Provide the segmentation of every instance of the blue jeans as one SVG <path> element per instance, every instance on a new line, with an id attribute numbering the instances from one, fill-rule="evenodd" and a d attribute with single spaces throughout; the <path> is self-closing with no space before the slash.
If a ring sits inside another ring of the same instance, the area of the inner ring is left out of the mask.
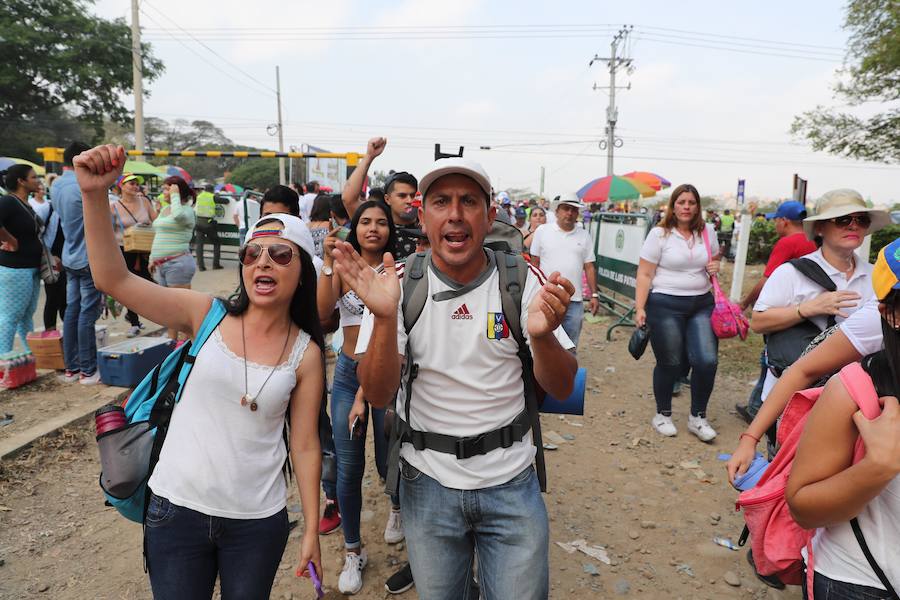
<path id="1" fill-rule="evenodd" d="M 89 267 L 79 269 L 67 269 L 67 306 L 64 321 L 63 347 L 66 370 L 73 372 L 80 372 L 85 375 L 91 375 L 97 370 L 97 356 L 95 324 L 100 315 L 102 294 L 95 288 Z"/>
<path id="2" fill-rule="evenodd" d="M 145 540 L 148 571 L 154 598 L 169 600 L 192 600 L 212 597 L 217 574 L 220 579 L 222 599 L 268 599 L 277 570 L 285 549 L 289 532 L 288 518 L 286 508 L 271 517 L 259 519 L 232 519 L 209 516 L 187 508 L 178 506 L 154 494 L 150 500 L 145 525 Z"/>
<path id="3" fill-rule="evenodd" d="M 0 266 L 0 354 L 11 351 L 13 346 L 16 333 L 18 333 L 23 347 L 28 351 L 27 334 L 33 330 L 33 315 L 36 309 L 41 287 L 37 268 L 13 268 Z"/>
<path id="4" fill-rule="evenodd" d="M 877 600 L 890 599 L 891 595 L 887 591 L 872 587 L 849 583 L 831 579 L 815 571 L 813 583 L 813 595 L 816 600 Z M 802 591 L 804 600 L 808 599 L 806 577 L 803 578 Z"/>
<path id="5" fill-rule="evenodd" d="M 581 300 L 580 302 L 572 301 L 568 306 L 566 314 L 564 316 L 561 326 L 574 345 L 576 351 L 583 323 L 584 311 L 584 304 Z"/>
<path id="6" fill-rule="evenodd" d="M 349 548 L 357 548 L 361 546 L 360 527 L 360 514 L 362 507 L 362 483 L 365 466 L 365 435 L 358 439 L 350 439 L 348 415 L 352 407 L 359 384 L 356 372 L 357 362 L 342 352 L 337 358 L 332 385 L 331 411 L 337 462 L 337 495 L 340 508 L 345 546 Z M 382 435 L 384 420 L 384 409 L 372 409 L 370 423 L 374 438 L 376 468 L 382 478 L 386 477 L 388 444 Z"/>
<path id="7" fill-rule="evenodd" d="M 671 416 L 673 384 L 690 366 L 691 372 L 691 416 L 705 416 L 709 398 L 713 389 L 717 368 L 718 340 L 713 332 L 710 319 L 714 304 L 713 296 L 709 293 L 698 296 L 677 296 L 658 293 L 651 293 L 647 302 L 646 312 L 650 333 L 650 341 L 656 360 L 653 376 L 653 387 L 658 413 Z M 682 364 L 686 355 L 688 365 Z"/>
<path id="8" fill-rule="evenodd" d="M 548 517 L 534 469 L 530 466 L 507 483 L 476 490 L 462 490 L 447 488 L 401 459 L 400 503 L 410 562 L 419 598 L 423 600 L 477 600 L 478 596 L 470 593 L 471 566 L 477 549 L 478 577 L 483 597 L 489 599 L 546 600 L 549 592 L 549 530 Z"/>

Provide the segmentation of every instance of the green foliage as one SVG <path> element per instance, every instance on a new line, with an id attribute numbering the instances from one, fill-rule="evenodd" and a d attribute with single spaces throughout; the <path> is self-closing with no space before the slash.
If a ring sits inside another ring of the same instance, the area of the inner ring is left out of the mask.
<path id="1" fill-rule="evenodd" d="M 877 257 L 879 251 L 885 246 L 892 242 L 900 236 L 900 225 L 890 225 L 880 230 L 879 230 L 872 234 L 872 241 L 870 249 L 870 262 L 874 262 Z"/>
<path id="2" fill-rule="evenodd" d="M 836 95 L 852 106 L 870 102 L 895 102 L 900 99 L 900 3 L 895 0 L 849 0 L 844 28 L 851 32 L 843 80 L 835 86 Z M 900 162 L 900 108 L 892 107 L 870 116 L 863 117 L 818 106 L 815 110 L 807 112 L 795 118 L 791 128 L 793 134 L 806 138 L 815 150 L 822 150 L 836 155 L 875 161 Z"/>
<path id="3" fill-rule="evenodd" d="M 247 188 L 248 187 L 258 190 L 265 190 L 277 184 L 279 180 L 278 167 L 278 160 L 268 159 L 256 158 L 254 159 L 249 159 L 229 174 L 227 181 Z"/>
<path id="4" fill-rule="evenodd" d="M 749 243 L 747 257 L 747 264 L 758 264 L 767 262 L 768 258 L 772 251 L 774 245 L 778 238 L 773 221 L 769 221 L 764 219 L 757 219 L 753 221 L 750 233 Z"/>

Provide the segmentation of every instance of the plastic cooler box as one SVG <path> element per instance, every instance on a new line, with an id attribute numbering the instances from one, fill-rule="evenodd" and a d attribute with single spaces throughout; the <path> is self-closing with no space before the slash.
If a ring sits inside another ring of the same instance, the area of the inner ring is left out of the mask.
<path id="1" fill-rule="evenodd" d="M 102 348 L 98 352 L 98 365 L 101 381 L 108 385 L 124 387 L 131 387 L 137 385 L 145 375 L 164 359 L 172 350 L 174 346 L 173 341 L 167 338 L 137 338 Z"/>

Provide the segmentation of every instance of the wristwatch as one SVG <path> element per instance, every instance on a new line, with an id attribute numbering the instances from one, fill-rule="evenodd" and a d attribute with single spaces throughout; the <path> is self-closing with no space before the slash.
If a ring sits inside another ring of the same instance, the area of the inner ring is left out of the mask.
<path id="1" fill-rule="evenodd" d="M 333 269 L 330 265 L 326 265 L 322 267 L 321 272 L 324 275 L 329 277 L 333 275 Z"/>
<path id="2" fill-rule="evenodd" d="M 599 293 L 597 292 L 593 292 L 591 296 L 593 298 L 599 298 Z"/>

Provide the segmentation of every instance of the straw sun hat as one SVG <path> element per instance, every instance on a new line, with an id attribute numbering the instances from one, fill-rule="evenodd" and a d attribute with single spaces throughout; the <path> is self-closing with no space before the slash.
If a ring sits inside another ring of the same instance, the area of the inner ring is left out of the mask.
<path id="1" fill-rule="evenodd" d="M 891 223 L 890 217 L 886 211 L 869 208 L 863 198 L 857 191 L 849 189 L 836 189 L 828 192 L 818 199 L 812 216 L 807 217 L 803 223 L 804 231 L 808 239 L 812 240 L 815 236 L 815 226 L 817 222 L 824 221 L 847 215 L 859 213 L 868 213 L 872 221 L 867 233 L 875 232 Z"/>

